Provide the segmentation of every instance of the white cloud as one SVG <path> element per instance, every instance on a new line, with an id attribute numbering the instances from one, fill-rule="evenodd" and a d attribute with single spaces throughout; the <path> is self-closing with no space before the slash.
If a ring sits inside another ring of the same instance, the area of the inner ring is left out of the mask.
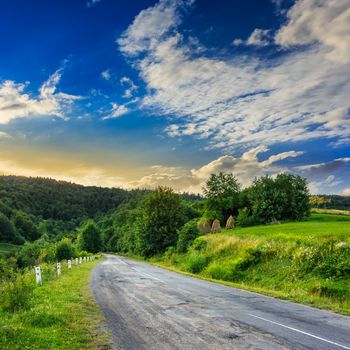
<path id="1" fill-rule="evenodd" d="M 267 61 L 251 56 L 238 55 L 224 59 L 210 56 L 209 51 L 202 55 L 186 44 L 184 38 L 177 28 L 181 21 L 180 10 L 186 5 L 179 1 L 161 1 L 154 6 L 142 11 L 118 41 L 121 50 L 125 55 L 138 58 L 134 64 L 147 86 L 149 93 L 143 100 L 141 107 L 173 118 L 173 122 L 167 129 L 169 136 L 185 136 L 189 135 L 199 138 L 208 139 L 208 147 L 223 148 L 230 151 L 240 146 L 244 147 L 290 141 L 304 141 L 317 138 L 335 138 L 339 141 L 347 138 L 350 133 L 349 117 L 350 65 L 345 59 L 336 64 L 325 57 L 330 52 L 329 45 L 321 39 L 315 44 L 302 49 L 286 53 L 277 58 L 271 58 Z M 336 1 L 324 2 L 311 0 L 317 14 L 322 10 L 337 13 L 339 6 Z M 286 45 L 286 28 L 294 23 L 291 18 L 287 25 L 279 33 L 276 40 L 280 44 Z M 349 43 L 347 28 L 337 34 Z M 346 15 L 350 4 L 340 0 Z M 293 7 L 299 6 L 304 1 L 299 1 Z"/>
<path id="2" fill-rule="evenodd" d="M 109 81 L 111 78 L 110 70 L 108 69 L 104 71 L 101 73 L 101 76 L 104 80 Z"/>
<path id="3" fill-rule="evenodd" d="M 86 6 L 89 8 L 93 7 L 94 6 L 98 3 L 102 1 L 103 0 L 90 0 L 86 2 Z"/>
<path id="4" fill-rule="evenodd" d="M 246 44 L 244 45 L 262 46 L 266 46 L 270 44 L 271 42 L 271 36 L 270 32 L 272 32 L 268 29 L 262 29 L 256 28 L 251 34 L 246 41 L 245 41 L 241 39 L 235 39 L 233 42 L 234 45 L 239 45 Z"/>
<path id="5" fill-rule="evenodd" d="M 0 139 L 7 139 L 11 138 L 11 137 L 8 133 L 1 131 L 0 132 Z"/>
<path id="6" fill-rule="evenodd" d="M 81 98 L 80 96 L 76 96 L 60 92 L 56 92 L 61 76 L 61 69 L 52 74 L 46 82 L 43 83 L 39 90 L 39 94 L 36 98 L 25 92 L 25 91 L 29 83 L 19 83 L 9 80 L 3 81 L 0 85 L 0 124 L 5 124 L 16 118 L 32 116 L 45 116 L 54 115 L 62 118 L 66 118 L 65 114 L 65 110 L 72 102 Z"/>
<path id="7" fill-rule="evenodd" d="M 120 83 L 124 86 L 126 87 L 126 89 L 123 96 L 125 98 L 131 98 L 133 95 L 138 89 L 137 85 L 129 78 L 124 76 L 120 79 Z"/>
<path id="8" fill-rule="evenodd" d="M 112 108 L 109 114 L 103 117 L 102 120 L 114 119 L 126 114 L 130 112 L 132 110 L 130 109 L 124 105 L 119 105 L 116 103 L 112 103 Z"/>
<path id="9" fill-rule="evenodd" d="M 295 4 L 287 13 L 288 20 L 287 24 L 280 29 L 276 36 L 276 42 L 281 45 L 288 47 L 294 45 L 307 45 L 317 43 L 327 48 L 327 57 L 334 61 L 342 63 L 349 63 L 350 59 L 350 5 L 349 0 L 298 0 Z"/>
<path id="10" fill-rule="evenodd" d="M 350 196 L 350 188 L 347 188 L 343 190 L 342 195 L 346 196 Z"/>
<path id="11" fill-rule="evenodd" d="M 249 185 L 254 178 L 266 174 L 273 175 L 287 170 L 286 168 L 277 164 L 281 160 L 292 157 L 297 157 L 304 152 L 291 151 L 273 155 L 263 161 L 259 161 L 258 155 L 269 150 L 264 146 L 260 146 L 246 152 L 239 158 L 227 155 L 221 157 L 197 169 L 192 169 L 189 173 L 183 169 L 167 167 L 157 166 L 151 168 L 151 174 L 147 175 L 136 181 L 129 182 L 127 186 L 141 188 L 154 188 L 160 185 L 169 186 L 173 188 L 177 191 L 185 191 L 199 193 L 203 185 L 212 173 L 217 173 L 222 172 L 234 174 L 244 186 Z"/>

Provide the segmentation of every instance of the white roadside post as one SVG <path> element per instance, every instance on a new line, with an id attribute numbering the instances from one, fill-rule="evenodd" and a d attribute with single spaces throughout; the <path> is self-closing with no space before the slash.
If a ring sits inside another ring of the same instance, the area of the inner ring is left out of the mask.
<path id="1" fill-rule="evenodd" d="M 84 255 L 83 260 L 83 262 L 86 262 L 86 257 Z"/>
<path id="2" fill-rule="evenodd" d="M 87 261 L 89 262 L 90 261 L 90 257 L 87 257 Z"/>
<path id="3" fill-rule="evenodd" d="M 42 281 L 41 270 L 39 266 L 35 266 L 36 282 L 37 284 L 42 285 Z"/>
<path id="4" fill-rule="evenodd" d="M 61 274 L 61 263 L 57 263 L 57 276 L 60 276 Z"/>
<path id="5" fill-rule="evenodd" d="M 68 269 L 71 269 L 72 265 L 72 261 L 70 260 L 68 260 Z"/>
<path id="6" fill-rule="evenodd" d="M 79 259 L 77 257 L 75 260 L 75 264 L 78 265 L 79 263 Z"/>
<path id="7" fill-rule="evenodd" d="M 82 264 L 82 257 L 79 258 L 79 263 Z"/>

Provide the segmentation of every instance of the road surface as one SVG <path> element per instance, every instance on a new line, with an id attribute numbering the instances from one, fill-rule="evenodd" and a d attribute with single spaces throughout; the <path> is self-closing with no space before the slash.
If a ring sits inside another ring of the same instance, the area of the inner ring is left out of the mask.
<path id="1" fill-rule="evenodd" d="M 94 268 L 91 278 L 91 285 L 97 302 L 100 306 L 108 322 L 108 326 L 112 332 L 112 340 L 116 348 L 128 350 L 198 349 L 202 350 L 237 349 L 298 349 L 333 350 L 350 349 L 350 318 L 320 310 L 201 280 L 179 274 L 144 263 L 108 254 L 104 260 Z"/>

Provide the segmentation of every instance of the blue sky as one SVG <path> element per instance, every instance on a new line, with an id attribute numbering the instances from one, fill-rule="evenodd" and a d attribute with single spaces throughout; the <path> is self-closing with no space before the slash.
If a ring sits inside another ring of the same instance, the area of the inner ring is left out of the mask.
<path id="1" fill-rule="evenodd" d="M 350 166 L 350 120 L 349 116 L 350 70 L 350 3 L 346 0 L 274 0 L 216 1 L 192 0 L 130 1 L 97 0 L 23 1 L 1 2 L 0 22 L 0 173 L 51 177 L 90 185 L 136 187 L 172 186 L 177 190 L 198 192 L 210 173 L 220 171 L 233 172 L 246 187 L 257 176 L 282 172 L 295 173 L 307 177 L 312 192 L 350 194 L 349 174 Z"/>

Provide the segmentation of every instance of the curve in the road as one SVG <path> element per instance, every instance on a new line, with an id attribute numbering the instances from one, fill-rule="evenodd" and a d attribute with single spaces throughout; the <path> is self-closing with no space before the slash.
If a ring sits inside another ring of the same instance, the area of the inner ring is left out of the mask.
<path id="1" fill-rule="evenodd" d="M 350 349 L 350 318 L 325 311 L 213 283 L 182 275 L 144 263 L 108 254 L 105 260 L 96 266 L 92 273 L 91 284 L 95 297 L 105 315 L 112 333 L 113 343 L 119 348 L 127 350 L 198 349 L 202 350 L 211 349 L 308 349 L 323 350 Z"/>

